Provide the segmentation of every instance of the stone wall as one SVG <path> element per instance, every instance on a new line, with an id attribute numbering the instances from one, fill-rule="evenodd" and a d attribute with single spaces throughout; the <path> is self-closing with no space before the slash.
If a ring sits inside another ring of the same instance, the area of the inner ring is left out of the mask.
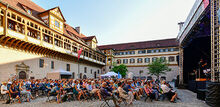
<path id="1" fill-rule="evenodd" d="M 135 76 L 140 76 L 139 71 L 142 70 L 143 70 L 143 74 L 142 72 L 141 76 L 147 76 L 145 77 L 150 76 L 148 73 L 149 71 L 147 67 L 127 67 L 128 71 L 128 72 L 132 72 L 134 75 Z M 178 74 L 178 66 L 169 66 L 170 69 L 171 67 L 171 71 L 167 72 L 166 75 L 160 75 L 162 76 L 166 76 L 166 80 L 168 81 L 172 81 L 171 80 L 176 78 Z M 151 76 L 155 78 L 157 77 Z"/>
<path id="2" fill-rule="evenodd" d="M 75 75 L 75 78 L 78 78 L 78 62 L 73 62 L 63 61 L 51 58 L 48 58 L 43 56 L 30 53 L 22 51 L 11 49 L 10 49 L 6 47 L 1 47 L 0 45 L 0 82 L 3 81 L 4 81 L 13 76 L 16 74 L 17 76 L 19 71 L 23 71 L 18 69 L 16 73 L 16 65 L 21 65 L 22 63 L 28 66 L 29 66 L 29 71 L 27 71 L 28 77 L 33 77 L 36 79 L 40 79 L 46 77 L 46 75 L 48 72 L 52 72 L 57 70 L 60 69 L 66 70 L 67 63 L 68 64 L 70 64 L 70 72 L 73 73 L 74 71 Z M 82 78 L 84 74 L 85 76 L 86 74 L 87 78 L 94 78 L 94 73 L 96 72 L 98 78 L 100 74 L 101 76 L 102 68 L 100 67 L 94 66 L 86 64 L 82 62 L 79 67 L 80 67 L 80 73 L 82 73 Z M 39 60 L 42 59 L 44 60 L 44 66 L 42 69 L 39 65 Z M 54 69 L 51 69 L 51 61 L 54 61 Z M 87 67 L 87 73 L 84 73 L 84 67 Z M 98 71 L 99 69 L 99 73 L 98 75 Z M 91 71 L 92 69 L 92 73 Z"/>

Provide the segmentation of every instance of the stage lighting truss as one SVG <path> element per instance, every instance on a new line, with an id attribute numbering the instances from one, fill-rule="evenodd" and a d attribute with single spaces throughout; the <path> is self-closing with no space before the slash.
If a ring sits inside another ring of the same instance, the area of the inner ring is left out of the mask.
<path id="1" fill-rule="evenodd" d="M 220 39 L 220 35 L 219 28 L 220 30 L 219 16 L 220 18 L 219 13 L 220 15 L 219 6 L 219 2 L 220 0 L 211 0 L 211 10 L 210 8 L 211 12 L 211 81 L 214 82 L 220 82 L 220 75 L 219 77 L 220 71 L 220 42 L 219 37 Z"/>

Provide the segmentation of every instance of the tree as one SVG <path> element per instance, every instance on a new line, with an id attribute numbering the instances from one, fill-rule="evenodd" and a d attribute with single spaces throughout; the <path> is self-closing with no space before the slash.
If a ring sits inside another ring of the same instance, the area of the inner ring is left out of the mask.
<path id="1" fill-rule="evenodd" d="M 113 65 L 113 67 L 114 68 L 110 69 L 116 73 L 118 73 L 119 72 L 122 76 L 123 77 L 127 76 L 126 75 L 127 70 L 128 71 L 126 66 L 123 64 L 122 64 L 118 66 L 117 65 Z"/>
<path id="2" fill-rule="evenodd" d="M 149 73 L 147 74 L 154 75 L 158 78 L 156 79 L 159 79 L 160 75 L 163 74 L 167 74 L 165 73 L 172 70 L 168 67 L 168 65 L 167 61 L 162 59 L 163 58 L 158 58 L 160 59 L 156 59 L 156 61 L 154 61 L 148 65 L 148 67 Z"/>

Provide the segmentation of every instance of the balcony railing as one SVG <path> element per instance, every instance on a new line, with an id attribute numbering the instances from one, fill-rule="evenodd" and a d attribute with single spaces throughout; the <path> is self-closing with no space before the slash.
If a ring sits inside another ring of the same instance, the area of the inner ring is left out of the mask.
<path id="1" fill-rule="evenodd" d="M 57 33 L 43 26 L 41 26 L 36 23 L 29 21 L 31 20 L 26 20 L 20 16 L 13 13 L 9 11 L 7 15 L 7 29 L 6 36 L 9 36 L 17 39 L 35 44 L 41 46 L 57 51 L 63 53 L 68 54 L 73 56 L 78 57 L 77 50 L 81 49 L 79 48 L 84 48 L 83 51 L 82 55 L 79 57 L 82 59 L 88 60 L 88 61 L 103 65 L 105 65 L 105 57 L 104 55 L 99 53 L 94 50 L 92 50 L 82 44 L 80 44 L 77 42 L 64 36 L 64 35 Z M 0 34 L 4 34 L 4 27 L 0 24 Z M 0 11 L 0 15 L 1 18 L 0 23 L 2 23 L 3 23 L 3 15 Z M 85 52 L 86 54 L 83 53 Z M 1 9 L 0 10 L 1 11 L 2 11 Z"/>

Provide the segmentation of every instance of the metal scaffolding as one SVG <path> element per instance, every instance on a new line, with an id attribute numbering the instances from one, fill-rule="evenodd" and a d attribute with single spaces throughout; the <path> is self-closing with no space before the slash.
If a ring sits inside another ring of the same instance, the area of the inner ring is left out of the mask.
<path id="1" fill-rule="evenodd" d="M 211 12 L 211 81 L 214 82 L 220 82 L 220 76 L 219 78 L 220 68 L 220 49 L 219 51 L 220 47 L 219 34 L 220 28 L 218 16 L 219 12 L 218 14 L 219 7 L 219 0 L 211 0 L 211 10 L 210 8 Z"/>

